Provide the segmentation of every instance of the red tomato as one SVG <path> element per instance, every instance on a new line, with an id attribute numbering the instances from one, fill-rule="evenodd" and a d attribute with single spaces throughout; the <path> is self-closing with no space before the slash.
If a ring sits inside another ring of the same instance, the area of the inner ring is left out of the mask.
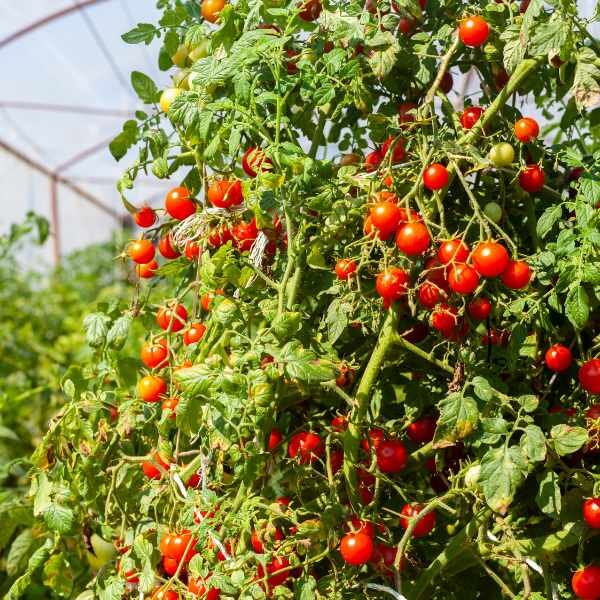
<path id="1" fill-rule="evenodd" d="M 433 163 L 427 167 L 423 174 L 423 183 L 426 188 L 432 191 L 439 190 L 445 187 L 448 183 L 449 179 L 449 175 L 446 167 L 438 163 Z"/>
<path id="2" fill-rule="evenodd" d="M 487 298 L 480 296 L 469 303 L 468 307 L 468 311 L 471 317 L 477 320 L 485 320 L 490 315 L 492 308 L 492 304 Z"/>
<path id="3" fill-rule="evenodd" d="M 140 379 L 137 386 L 138 395 L 143 401 L 153 403 L 159 401 L 161 396 L 165 394 L 167 387 L 166 382 L 160 377 L 151 375 L 147 375 Z"/>
<path id="4" fill-rule="evenodd" d="M 393 439 L 381 441 L 376 450 L 377 465 L 380 470 L 385 473 L 397 473 L 404 469 L 408 460 L 408 453 L 404 445 L 400 440 Z"/>
<path id="5" fill-rule="evenodd" d="M 152 458 L 150 461 L 146 461 L 142 463 L 142 469 L 146 477 L 152 479 L 161 480 L 162 474 L 158 466 L 167 471 L 169 470 L 169 464 L 163 460 L 158 452 L 152 452 Z"/>
<path id="6" fill-rule="evenodd" d="M 548 349 L 545 354 L 545 362 L 547 367 L 551 370 L 557 372 L 562 372 L 568 369 L 572 363 L 572 354 L 569 348 L 561 344 L 555 344 Z"/>
<path id="7" fill-rule="evenodd" d="M 414 32 L 416 28 L 417 23 L 415 19 L 409 16 L 404 16 L 399 18 L 398 24 L 398 28 L 401 34 L 408 36 Z"/>
<path id="8" fill-rule="evenodd" d="M 407 272 L 402 269 L 395 267 L 391 267 L 377 275 L 376 282 L 376 290 L 379 296 L 388 302 L 394 302 L 406 294 L 407 288 L 409 281 L 409 276 Z"/>
<path id="9" fill-rule="evenodd" d="M 437 419 L 432 416 L 426 416 L 412 422 L 407 429 L 407 434 L 410 440 L 415 443 L 424 444 L 429 442 L 433 439 L 437 425 Z"/>
<path id="10" fill-rule="evenodd" d="M 161 410 L 165 411 L 169 411 L 169 418 L 174 419 L 176 418 L 176 409 L 179 402 L 179 399 L 175 397 L 171 398 L 168 398 L 163 401 L 161 405 Z"/>
<path id="11" fill-rule="evenodd" d="M 370 452 L 371 449 L 377 449 L 382 441 L 386 438 L 385 433 L 382 429 L 376 427 L 369 430 L 367 437 L 361 441 L 361 446 L 365 452 Z M 374 484 L 374 477 L 372 482 Z M 372 476 L 369 474 L 371 478 Z"/>
<path id="12" fill-rule="evenodd" d="M 320 0 L 305 0 L 297 5 L 302 9 L 298 16 L 305 21 L 312 21 L 316 20 L 319 16 L 322 10 L 322 6 Z"/>
<path id="13" fill-rule="evenodd" d="M 426 260 L 424 267 L 424 271 L 427 281 L 434 284 L 445 292 L 449 292 L 449 288 L 446 276 L 446 270 L 436 257 L 431 257 Z"/>
<path id="14" fill-rule="evenodd" d="M 600 597 L 600 566 L 593 565 L 589 565 L 581 568 L 573 574 L 571 583 L 573 591 L 577 597 L 586 600 L 598 600 Z"/>
<path id="15" fill-rule="evenodd" d="M 220 590 L 217 588 L 207 588 L 208 580 L 204 580 L 201 578 L 190 578 L 188 581 L 188 591 L 196 596 L 204 599 L 205 600 L 218 600 L 220 597 Z"/>
<path id="16" fill-rule="evenodd" d="M 184 251 L 185 255 L 188 260 L 194 260 L 198 258 L 200 254 L 200 246 L 199 242 L 195 241 L 191 241 L 187 240 Z"/>
<path id="17" fill-rule="evenodd" d="M 166 365 L 168 357 L 168 347 L 167 342 L 164 338 L 156 342 L 147 342 L 143 344 L 140 355 L 142 361 L 148 368 L 152 369 Z"/>
<path id="18" fill-rule="evenodd" d="M 593 529 L 600 529 L 600 496 L 595 498 L 589 498 L 584 501 L 582 509 L 583 509 L 583 516 L 584 520 L 589 527 Z"/>
<path id="19" fill-rule="evenodd" d="M 207 192 L 207 199 L 215 208 L 227 208 L 242 204 L 243 200 L 241 181 L 237 180 L 214 180 L 210 185 Z"/>
<path id="20" fill-rule="evenodd" d="M 439 331 L 446 336 L 452 333 L 458 324 L 457 311 L 455 307 L 451 307 L 445 304 L 440 304 L 432 314 L 431 320 L 431 324 L 433 328 Z"/>
<path id="21" fill-rule="evenodd" d="M 433 283 L 425 282 L 419 287 L 418 294 L 419 303 L 426 308 L 432 309 L 439 303 L 444 293 L 440 288 Z"/>
<path id="22" fill-rule="evenodd" d="M 395 164 L 404 161 L 406 157 L 406 153 L 404 147 L 404 143 L 402 138 L 390 136 L 384 142 L 381 147 L 381 154 L 385 157 L 392 146 L 393 146 L 392 155 L 391 161 Z"/>
<path id="23" fill-rule="evenodd" d="M 475 125 L 485 111 L 481 107 L 473 106 L 464 110 L 460 117 L 460 121 L 463 128 L 469 130 Z"/>
<path id="24" fill-rule="evenodd" d="M 432 511 L 419 520 L 413 531 L 412 535 L 417 538 L 425 536 L 431 532 L 434 528 L 436 523 L 436 515 L 435 511 Z M 405 504 L 401 511 L 400 525 L 405 529 L 408 529 L 410 519 L 416 516 L 421 512 L 422 508 L 419 504 Z"/>
<path id="25" fill-rule="evenodd" d="M 188 563 L 197 552 L 195 548 L 198 542 L 198 540 L 192 536 L 192 533 L 188 530 L 184 530 L 178 534 L 171 534 L 165 549 L 166 551 L 164 555 L 179 562 L 183 560 Z"/>
<path id="26" fill-rule="evenodd" d="M 151 600 L 181 600 L 181 596 L 176 591 L 169 589 L 159 589 L 152 594 Z"/>
<path id="27" fill-rule="evenodd" d="M 226 3 L 226 0 L 202 0 L 201 5 L 201 13 L 203 18 L 207 21 L 211 23 L 215 23 L 219 20 L 219 16 Z"/>
<path id="28" fill-rule="evenodd" d="M 585 390 L 592 394 L 600 394 L 600 359 L 595 359 L 587 360 L 580 368 L 578 374 L 578 378 L 581 385 Z"/>
<path id="29" fill-rule="evenodd" d="M 487 41 L 489 34 L 489 26 L 483 17 L 476 15 L 464 19 L 460 22 L 459 29 L 459 35 L 460 39 L 466 46 L 473 47 L 478 47 L 483 45 Z"/>
<path id="30" fill-rule="evenodd" d="M 357 266 L 355 261 L 350 259 L 341 259 L 336 262 L 335 268 L 335 272 L 338 279 L 341 280 L 346 281 L 356 272 Z"/>
<path id="31" fill-rule="evenodd" d="M 519 185 L 526 191 L 530 193 L 535 193 L 539 191 L 543 188 L 545 180 L 545 175 L 543 170 L 538 164 L 530 164 L 522 169 L 519 175 Z"/>
<path id="32" fill-rule="evenodd" d="M 174 247 L 172 243 L 171 235 L 167 234 L 159 240 L 158 245 L 159 251 L 164 258 L 170 259 L 174 259 L 180 256 L 180 254 Z"/>
<path id="33" fill-rule="evenodd" d="M 529 117 L 525 117 L 516 121 L 514 128 L 515 135 L 518 140 L 524 143 L 529 143 L 537 138 L 539 134 L 539 125 L 535 119 Z"/>
<path id="34" fill-rule="evenodd" d="M 401 219 L 401 213 L 399 207 L 393 202 L 385 200 L 375 203 L 370 210 L 370 218 L 372 226 L 379 230 L 381 239 L 384 240 L 396 231 Z"/>
<path id="35" fill-rule="evenodd" d="M 339 449 L 335 449 L 330 452 L 330 464 L 331 470 L 334 475 L 341 469 L 343 465 L 344 455 L 343 450 Z"/>
<path id="36" fill-rule="evenodd" d="M 346 365 L 341 365 L 338 376 L 336 378 L 336 385 L 343 388 L 351 386 L 354 381 L 355 375 L 355 371 L 350 367 Z"/>
<path id="37" fill-rule="evenodd" d="M 340 545 L 340 552 L 345 562 L 351 565 L 358 566 L 364 564 L 370 560 L 373 553 L 374 547 L 373 540 L 366 533 L 347 533 L 342 539 Z"/>
<path id="38" fill-rule="evenodd" d="M 276 541 L 281 541 L 285 538 L 283 533 L 277 526 L 272 530 L 266 530 L 262 532 L 258 532 L 257 530 L 253 530 L 251 534 L 251 545 L 255 553 L 263 554 L 265 550 L 264 541 L 271 545 Z"/>
<path id="39" fill-rule="evenodd" d="M 169 330 L 175 332 L 179 331 L 184 328 L 188 316 L 187 311 L 183 305 L 178 303 L 172 302 L 165 307 L 161 307 L 156 314 L 156 320 L 159 326 L 164 330 Z"/>
<path id="40" fill-rule="evenodd" d="M 319 435 L 311 432 L 300 432 L 291 437 L 288 447 L 288 453 L 291 458 L 299 458 L 300 464 L 306 464 L 311 463 L 324 455 L 324 445 Z"/>
<path id="41" fill-rule="evenodd" d="M 400 104 L 399 103 L 398 108 L 399 120 L 401 124 L 411 123 L 415 121 L 415 112 L 417 108 L 416 104 L 412 102 L 404 102 Z"/>
<path id="42" fill-rule="evenodd" d="M 511 260 L 501 275 L 501 282 L 507 287 L 511 289 L 521 289 L 527 286 L 531 279 L 531 272 L 530 268 L 526 262 L 517 260 Z"/>
<path id="43" fill-rule="evenodd" d="M 373 539 L 376 535 L 375 526 L 371 521 L 361 519 L 356 515 L 352 515 L 350 519 L 351 527 L 345 529 L 353 533 L 363 533 L 367 535 Z"/>
<path id="44" fill-rule="evenodd" d="M 442 77 L 439 88 L 444 94 L 448 94 L 451 90 L 453 86 L 453 78 L 452 74 L 447 70 Z"/>
<path id="45" fill-rule="evenodd" d="M 155 272 L 158 268 L 158 264 L 155 259 L 146 264 L 136 264 L 136 272 L 140 278 L 152 278 L 155 274 Z"/>
<path id="46" fill-rule="evenodd" d="M 213 292 L 207 292 L 202 294 L 200 303 L 203 310 L 207 312 L 211 309 L 213 299 L 217 295 L 225 295 L 222 289 L 218 289 Z"/>
<path id="47" fill-rule="evenodd" d="M 376 150 L 371 152 L 365 157 L 365 161 L 364 165 L 365 171 L 369 172 L 373 172 L 377 170 L 383 159 L 382 153 L 378 150 Z"/>
<path id="48" fill-rule="evenodd" d="M 340 432 L 346 431 L 348 427 L 348 420 L 346 416 L 342 415 L 338 415 L 333 417 L 331 421 L 331 426 L 335 431 Z"/>
<path id="49" fill-rule="evenodd" d="M 196 212 L 196 205 L 193 199 L 191 199 L 189 191 L 184 187 L 177 187 L 168 192 L 165 202 L 165 208 L 168 214 L 175 219 L 182 220 L 190 216 Z"/>
<path id="50" fill-rule="evenodd" d="M 215 248 L 219 248 L 224 245 L 229 241 L 233 240 L 233 237 L 231 231 L 228 226 L 223 225 L 219 225 L 221 226 L 211 228 L 208 237 L 208 242 L 211 246 Z"/>
<path id="51" fill-rule="evenodd" d="M 251 248 L 258 235 L 258 230 L 256 225 L 256 221 L 254 218 L 249 222 L 239 222 L 234 225 L 231 230 L 235 245 L 240 252 L 249 251 Z"/>
<path id="52" fill-rule="evenodd" d="M 448 278 L 450 288 L 455 292 L 464 295 L 473 293 L 479 284 L 479 275 L 473 268 L 463 263 L 457 263 L 452 266 Z"/>
<path id="53" fill-rule="evenodd" d="M 284 556 L 282 557 L 274 557 L 266 566 L 266 575 L 262 564 L 258 564 L 257 571 L 258 576 L 261 580 L 268 574 L 267 583 L 269 587 L 274 587 L 281 585 L 287 581 L 291 574 L 288 568 L 290 565 L 289 560 Z"/>
<path id="54" fill-rule="evenodd" d="M 284 507 L 290 506 L 289 505 L 291 501 L 290 498 L 286 497 L 278 497 L 275 502 L 281 506 Z"/>
<path id="55" fill-rule="evenodd" d="M 438 249 L 437 256 L 441 264 L 447 264 L 455 261 L 461 263 L 466 261 L 470 253 L 469 248 L 461 239 L 457 238 L 443 242 Z"/>
<path id="56" fill-rule="evenodd" d="M 136 264 L 147 264 L 154 258 L 155 252 L 154 247 L 151 241 L 146 239 L 139 239 L 129 243 L 127 251 L 129 256 Z"/>
<path id="57" fill-rule="evenodd" d="M 507 251 L 503 245 L 492 241 L 480 242 L 475 249 L 472 256 L 474 266 L 478 273 L 485 277 L 495 277 L 503 273 L 508 266 L 510 259 Z"/>
<path id="58" fill-rule="evenodd" d="M 409 256 L 416 256 L 422 254 L 428 249 L 430 242 L 430 236 L 427 228 L 423 223 L 417 222 L 409 222 L 401 227 L 396 234 L 396 244 L 399 250 Z"/>
<path id="59" fill-rule="evenodd" d="M 269 434 L 268 443 L 268 451 L 272 451 L 282 442 L 283 436 L 281 432 L 277 428 L 273 428 Z"/>
<path id="60" fill-rule="evenodd" d="M 245 152 L 242 158 L 242 167 L 244 171 L 248 176 L 253 178 L 256 177 L 258 172 L 267 170 L 272 163 L 263 150 L 255 147 L 249 147 Z"/>
<path id="61" fill-rule="evenodd" d="M 149 205 L 143 205 L 134 215 L 134 219 L 137 225 L 143 228 L 147 228 L 153 225 L 157 220 L 157 216 L 155 211 Z"/>
<path id="62" fill-rule="evenodd" d="M 192 323 L 185 331 L 183 334 L 183 341 L 185 345 L 190 345 L 196 343 L 201 340 L 204 335 L 206 330 L 206 326 L 202 323 Z"/>
<path id="63" fill-rule="evenodd" d="M 379 543 L 375 545 L 375 547 L 372 560 L 383 573 L 385 575 L 391 579 L 394 577 L 394 564 L 397 551 L 397 547 Z M 400 565 L 400 572 L 406 567 L 406 559 L 404 556 Z"/>

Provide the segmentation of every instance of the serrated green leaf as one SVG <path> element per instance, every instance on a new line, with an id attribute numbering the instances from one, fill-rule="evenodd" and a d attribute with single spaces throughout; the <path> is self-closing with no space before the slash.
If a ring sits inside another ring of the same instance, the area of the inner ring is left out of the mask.
<path id="1" fill-rule="evenodd" d="M 440 416 L 439 417 L 433 443 L 434 448 L 442 448 L 454 445 L 458 441 L 465 438 L 471 434 L 477 426 L 479 418 L 479 414 L 476 401 L 470 397 L 457 392 L 450 394 L 439 403 Z"/>
<path id="2" fill-rule="evenodd" d="M 531 461 L 538 462 L 545 460 L 546 454 L 546 440 L 543 431 L 537 425 L 530 424 L 526 428 L 524 433 L 520 440 L 520 446 L 525 456 Z"/>
<path id="3" fill-rule="evenodd" d="M 582 427 L 575 427 L 564 424 L 560 424 L 553 427 L 550 434 L 555 450 L 559 456 L 563 456 L 574 453 L 582 447 L 586 442 L 588 438 L 588 433 L 586 429 Z"/>

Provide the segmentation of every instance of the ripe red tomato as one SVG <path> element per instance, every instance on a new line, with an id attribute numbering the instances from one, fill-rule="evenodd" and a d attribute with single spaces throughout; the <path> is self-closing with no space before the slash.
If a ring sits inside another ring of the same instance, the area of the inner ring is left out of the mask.
<path id="1" fill-rule="evenodd" d="M 473 47 L 478 47 L 483 45 L 487 41 L 489 34 L 489 25 L 481 16 L 475 15 L 466 18 L 461 21 L 459 27 L 459 35 L 460 39 L 466 46 Z"/>
<path id="2" fill-rule="evenodd" d="M 430 533 L 434 529 L 436 522 L 436 515 L 435 511 L 432 511 L 419 520 L 412 533 L 413 537 L 423 537 Z M 405 529 L 408 529 L 410 519 L 418 515 L 422 511 L 422 506 L 415 504 L 405 504 L 401 511 L 400 525 Z"/>
<path id="3" fill-rule="evenodd" d="M 439 190 L 445 187 L 448 183 L 449 179 L 449 175 L 446 167 L 438 163 L 433 163 L 427 167 L 423 174 L 423 183 L 426 188 L 432 191 Z"/>
<path id="4" fill-rule="evenodd" d="M 201 308 L 207 313 L 211 308 L 213 300 L 217 295 L 223 296 L 225 292 L 221 289 L 218 289 L 213 292 L 207 292 L 202 294 L 200 302 Z"/>
<path id="5" fill-rule="evenodd" d="M 130 243 L 127 250 L 128 254 L 133 261 L 138 264 L 148 264 L 154 257 L 155 252 L 154 247 L 151 241 L 146 239 L 138 239 Z"/>
<path id="6" fill-rule="evenodd" d="M 273 428 L 269 434 L 268 443 L 268 451 L 272 451 L 282 442 L 283 436 L 281 432 L 277 428 Z"/>
<path id="7" fill-rule="evenodd" d="M 375 150 L 366 155 L 364 165 L 365 171 L 369 172 L 373 172 L 377 170 L 383 159 L 382 153 L 378 150 Z"/>
<path id="8" fill-rule="evenodd" d="M 276 526 L 273 530 L 266 530 L 262 532 L 258 532 L 255 528 L 251 534 L 251 545 L 255 553 L 263 554 L 265 550 L 264 543 L 265 541 L 271 545 L 276 541 L 281 541 L 285 538 L 283 532 Z"/>
<path id="9" fill-rule="evenodd" d="M 340 552 L 345 562 L 351 565 L 358 566 L 364 564 L 370 560 L 373 554 L 374 546 L 372 538 L 364 533 L 359 532 L 357 533 L 347 533 L 342 539 L 340 545 Z"/>
<path id="10" fill-rule="evenodd" d="M 161 405 L 161 410 L 165 411 L 169 411 L 169 418 L 174 419 L 176 418 L 176 409 L 179 402 L 179 398 L 173 397 L 172 398 L 168 398 L 163 401 Z"/>
<path id="11" fill-rule="evenodd" d="M 163 460 L 158 452 L 152 452 L 152 458 L 150 461 L 146 461 L 142 463 L 142 469 L 146 477 L 150 479 L 154 479 L 159 480 L 162 476 L 159 466 L 163 469 L 167 471 L 169 470 L 169 464 Z"/>
<path id="12" fill-rule="evenodd" d="M 291 575 L 291 572 L 289 568 L 290 563 L 287 557 L 284 556 L 280 557 L 274 557 L 266 566 L 267 583 L 269 587 L 275 587 L 286 582 Z M 262 579 L 265 577 L 265 571 L 261 563 L 257 568 L 257 573 L 259 578 Z"/>
<path id="13" fill-rule="evenodd" d="M 229 241 L 234 240 L 230 229 L 225 225 L 221 225 L 216 227 L 211 228 L 208 237 L 208 242 L 211 246 L 215 248 L 219 248 L 224 245 Z"/>
<path id="14" fill-rule="evenodd" d="M 492 309 L 492 305 L 490 301 L 484 297 L 480 296 L 471 302 L 470 302 L 468 306 L 468 311 L 471 317 L 477 320 L 485 320 L 490 314 Z"/>
<path id="15" fill-rule="evenodd" d="M 143 344 L 140 355 L 144 365 L 151 369 L 165 366 L 168 358 L 168 348 L 167 341 L 163 338 L 156 342 L 147 342 Z"/>
<path id="16" fill-rule="evenodd" d="M 464 295 L 473 293 L 479 284 L 479 276 L 476 270 L 469 266 L 463 263 L 457 263 L 452 266 L 448 277 L 449 287 L 455 292 Z"/>
<path id="17" fill-rule="evenodd" d="M 298 16 L 305 21 L 312 21 L 316 20 L 319 16 L 322 10 L 322 6 L 320 0 L 303 0 L 298 6 L 302 9 Z"/>
<path id="18" fill-rule="evenodd" d="M 432 314 L 431 323 L 432 327 L 446 336 L 452 333 L 458 324 L 457 311 L 455 307 L 448 306 L 447 304 L 440 304 Z"/>
<path id="19" fill-rule="evenodd" d="M 582 509 L 583 509 L 583 516 L 584 520 L 589 527 L 593 529 L 600 529 L 600 496 L 595 498 L 589 498 L 584 501 Z"/>
<path id="20" fill-rule="evenodd" d="M 184 530 L 178 534 L 171 534 L 169 539 L 165 546 L 165 551 L 164 556 L 175 560 L 179 562 L 183 560 L 188 563 L 197 552 L 195 548 L 198 542 L 198 541 L 189 530 Z"/>
<path id="21" fill-rule="evenodd" d="M 201 7 L 201 13 L 203 18 L 210 23 L 214 23 L 218 21 L 220 13 L 226 4 L 226 0 L 202 0 Z"/>
<path id="22" fill-rule="evenodd" d="M 165 202 L 165 208 L 168 214 L 175 219 L 182 220 L 190 216 L 196 212 L 196 205 L 193 199 L 191 199 L 188 189 L 184 187 L 177 187 L 168 192 Z"/>
<path id="23" fill-rule="evenodd" d="M 600 394 L 600 359 L 595 359 L 587 360 L 580 368 L 578 374 L 578 378 L 581 385 L 585 390 L 592 394 Z"/>
<path id="24" fill-rule="evenodd" d="M 391 267 L 377 275 L 376 282 L 376 290 L 379 296 L 388 302 L 393 302 L 399 299 L 406 293 L 409 280 L 409 276 L 407 272 L 402 269 L 395 267 Z"/>
<path id="25" fill-rule="evenodd" d="M 332 473 L 335 475 L 343 466 L 344 455 L 343 450 L 339 449 L 333 449 L 330 454 L 330 461 L 329 461 Z"/>
<path id="26" fill-rule="evenodd" d="M 206 330 L 206 326 L 202 323 L 192 323 L 185 331 L 183 334 L 183 341 L 185 345 L 190 345 L 196 343 L 201 340 L 204 335 Z"/>
<path id="27" fill-rule="evenodd" d="M 181 596 L 175 591 L 171 589 L 162 589 L 162 588 L 155 591 L 152 596 L 150 600 L 181 600 Z"/>
<path id="28" fill-rule="evenodd" d="M 375 526 L 373 522 L 367 520 L 361 519 L 356 515 L 352 515 L 350 519 L 351 527 L 346 527 L 346 530 L 352 533 L 363 533 L 367 535 L 373 539 L 376 535 Z"/>
<path id="29" fill-rule="evenodd" d="M 353 384 L 355 376 L 355 371 L 350 367 L 344 364 L 340 367 L 338 375 L 336 378 L 336 385 L 343 388 L 349 387 Z"/>
<path id="30" fill-rule="evenodd" d="M 370 221 L 372 226 L 380 231 L 380 239 L 385 240 L 396 231 L 401 219 L 401 213 L 399 207 L 392 201 L 385 200 L 375 203 L 370 210 Z"/>
<path id="31" fill-rule="evenodd" d="M 449 293 L 449 288 L 446 276 L 446 269 L 436 257 L 431 257 L 426 260 L 424 267 L 424 271 L 427 281 L 433 283 L 445 292 Z"/>
<path id="32" fill-rule="evenodd" d="M 401 227 L 397 232 L 396 237 L 396 244 L 399 250 L 409 256 L 416 256 L 425 252 L 428 248 L 430 244 L 430 236 L 427 228 L 422 222 L 409 222 Z"/>
<path id="33" fill-rule="evenodd" d="M 463 263 L 468 259 L 470 252 L 470 248 L 459 238 L 444 241 L 440 246 L 437 253 L 437 256 L 441 264 L 447 264 L 453 262 Z"/>
<path id="34" fill-rule="evenodd" d="M 377 465 L 380 470 L 385 473 L 398 473 L 406 466 L 408 459 L 408 453 L 403 443 L 400 440 L 394 439 L 392 440 L 384 440 L 380 442 L 376 450 Z"/>
<path id="35" fill-rule="evenodd" d="M 266 155 L 264 151 L 259 148 L 253 147 L 249 147 L 242 157 L 242 167 L 245 173 L 250 177 L 255 178 L 258 172 L 267 170 L 272 163 L 270 159 Z"/>
<path id="36" fill-rule="evenodd" d="M 545 180 L 545 175 L 543 170 L 538 164 L 530 164 L 522 169 L 519 175 L 519 184 L 521 188 L 530 193 L 535 193 L 539 191 L 543 188 Z"/>
<path id="37" fill-rule="evenodd" d="M 443 295 L 445 296 L 444 292 L 435 284 L 429 282 L 425 282 L 419 287 L 418 294 L 418 299 L 421 305 L 430 309 L 434 308 L 440 301 Z"/>
<path id="38" fill-rule="evenodd" d="M 212 587 L 207 589 L 206 585 L 208 585 L 208 580 L 204 580 L 201 578 L 190 578 L 188 581 L 188 591 L 196 596 L 201 598 L 205 600 L 219 600 L 220 596 L 220 589 Z"/>
<path id="39" fill-rule="evenodd" d="M 501 280 L 504 285 L 511 289 L 521 289 L 527 286 L 531 279 L 531 270 L 529 266 L 526 262 L 518 260 L 511 260 L 501 275 Z"/>
<path id="40" fill-rule="evenodd" d="M 134 219 L 137 225 L 142 228 L 147 228 L 153 225 L 157 220 L 157 216 L 155 211 L 149 205 L 143 205 L 134 215 Z"/>
<path id="41" fill-rule="evenodd" d="M 404 144 L 403 139 L 399 137 L 389 136 L 384 142 L 381 147 L 381 154 L 385 157 L 392 146 L 393 146 L 392 155 L 391 159 L 393 164 L 399 163 L 405 160 L 406 156 L 406 152 L 404 148 Z"/>
<path id="42" fill-rule="evenodd" d="M 160 401 L 160 397 L 166 393 L 167 387 L 166 382 L 159 376 L 148 375 L 141 378 L 138 383 L 137 388 L 138 394 L 143 401 L 152 403 Z"/>
<path id="43" fill-rule="evenodd" d="M 460 117 L 460 122 L 464 129 L 470 130 L 477 122 L 480 118 L 484 112 L 484 108 L 473 106 L 464 110 Z"/>
<path id="44" fill-rule="evenodd" d="M 503 273 L 509 264 L 510 259 L 507 251 L 503 245 L 492 241 L 480 242 L 475 249 L 472 256 L 474 266 L 478 273 L 485 277 L 495 277 Z"/>
<path id="45" fill-rule="evenodd" d="M 411 123 L 415 121 L 415 112 L 417 108 L 417 104 L 410 102 L 404 102 L 400 104 L 399 103 L 398 108 L 399 120 L 401 124 Z"/>
<path id="46" fill-rule="evenodd" d="M 371 449 L 377 449 L 380 444 L 386 437 L 385 432 L 380 428 L 376 427 L 369 430 L 366 438 L 361 441 L 361 446 L 365 452 L 370 452 Z M 369 474 L 373 479 L 372 483 L 374 483 L 374 477 Z"/>
<path id="47" fill-rule="evenodd" d="M 331 427 L 337 432 L 342 432 L 348 429 L 348 418 L 344 415 L 337 415 L 331 419 Z"/>
<path id="48" fill-rule="evenodd" d="M 571 583 L 573 591 L 577 597 L 586 600 L 598 600 L 600 597 L 600 566 L 593 565 L 589 565 L 581 568 L 573 574 Z"/>
<path id="49" fill-rule="evenodd" d="M 525 117 L 516 121 L 514 127 L 515 136 L 520 141 L 524 143 L 529 143 L 538 137 L 539 133 L 539 125 L 535 119 L 529 117 Z"/>
<path id="50" fill-rule="evenodd" d="M 338 279 L 341 280 L 346 281 L 356 272 L 357 266 L 355 261 L 351 259 L 341 259 L 336 262 L 335 268 L 335 272 Z"/>
<path id="51" fill-rule="evenodd" d="M 451 90 L 453 86 L 453 78 L 452 74 L 447 70 L 442 77 L 439 88 L 444 94 L 448 94 Z"/>
<path id="52" fill-rule="evenodd" d="M 164 258 L 170 259 L 174 259 L 180 256 L 180 254 L 173 245 L 171 235 L 167 234 L 159 240 L 158 247 L 159 251 Z"/>
<path id="53" fill-rule="evenodd" d="M 256 225 L 256 221 L 254 218 L 249 222 L 242 221 L 235 224 L 232 228 L 232 234 L 236 248 L 241 252 L 249 251 L 251 248 L 258 235 L 258 230 Z"/>
<path id="54" fill-rule="evenodd" d="M 243 200 L 242 186 L 240 180 L 214 180 L 210 185 L 207 191 L 207 199 L 215 208 L 227 208 L 242 204 Z"/>
<path id="55" fill-rule="evenodd" d="M 437 419 L 432 416 L 425 416 L 412 422 L 407 429 L 407 434 L 410 440 L 415 443 L 424 444 L 429 442 L 433 439 L 437 425 Z"/>
<path id="56" fill-rule="evenodd" d="M 391 579 L 394 577 L 394 564 L 397 551 L 397 547 L 379 543 L 374 546 L 375 547 L 372 558 L 372 560 L 381 571 L 385 575 Z M 406 557 L 403 557 L 399 570 L 402 571 L 406 565 Z"/>
<path id="57" fill-rule="evenodd" d="M 551 370 L 557 372 L 561 372 L 566 370 L 572 365 L 572 354 L 569 348 L 561 344 L 556 344 L 547 349 L 545 356 L 545 362 L 547 367 Z"/>
<path id="58" fill-rule="evenodd" d="M 200 254 L 200 244 L 196 241 L 192 241 L 188 240 L 185 245 L 184 251 L 185 255 L 188 260 L 194 260 L 198 258 Z"/>
<path id="59" fill-rule="evenodd" d="M 169 330 L 175 332 L 179 331 L 184 328 L 188 316 L 187 311 L 183 305 L 175 302 L 171 302 L 165 307 L 161 307 L 156 314 L 156 320 L 159 326 L 164 330 Z"/>
<path id="60" fill-rule="evenodd" d="M 155 274 L 155 272 L 158 268 L 158 264 L 155 259 L 145 264 L 136 264 L 136 272 L 140 278 L 152 278 Z"/>
<path id="61" fill-rule="evenodd" d="M 408 36 L 412 34 L 416 29 L 417 21 L 412 17 L 408 16 L 404 16 L 399 18 L 398 25 L 398 30 L 404 35 Z"/>
<path id="62" fill-rule="evenodd" d="M 319 435 L 311 432 L 300 432 L 291 437 L 288 447 L 288 453 L 291 458 L 299 458 L 300 464 L 306 464 L 311 463 L 324 455 L 324 445 Z"/>

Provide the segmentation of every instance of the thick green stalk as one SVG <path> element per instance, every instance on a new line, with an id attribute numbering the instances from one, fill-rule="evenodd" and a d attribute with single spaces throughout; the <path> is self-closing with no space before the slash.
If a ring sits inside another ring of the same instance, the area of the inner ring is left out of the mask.
<path id="1" fill-rule="evenodd" d="M 361 429 L 367 413 L 372 388 L 379 374 L 382 365 L 388 352 L 395 340 L 396 316 L 394 311 L 390 310 L 384 322 L 374 349 L 362 377 L 356 392 L 356 404 L 351 416 L 348 428 L 344 436 L 344 460 L 343 469 L 347 484 L 348 495 L 353 505 L 360 504 L 358 490 L 356 466 L 359 462 L 359 449 L 361 434 Z"/>

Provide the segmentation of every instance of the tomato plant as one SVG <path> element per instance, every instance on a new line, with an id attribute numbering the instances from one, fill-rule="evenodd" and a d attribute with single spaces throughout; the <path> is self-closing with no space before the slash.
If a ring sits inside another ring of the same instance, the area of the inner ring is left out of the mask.
<path id="1" fill-rule="evenodd" d="M 127 210 L 139 212 L 138 179 L 146 171 L 175 185 L 153 223 L 131 236 L 144 242 L 138 261 L 157 246 L 152 278 L 140 280 L 126 251 L 120 257 L 133 282 L 129 307 L 117 333 L 140 344 L 167 343 L 148 363 L 111 343 L 117 309 L 103 306 L 85 321 L 95 365 L 72 377 L 65 411 L 51 423 L 31 461 L 31 508 L 36 558 L 13 569 L 24 577 L 14 590 L 50 561 L 69 593 L 91 592 L 104 600 L 153 594 L 169 585 L 185 598 L 210 594 L 224 598 L 405 598 L 409 600 L 555 596 L 569 598 L 571 573 L 598 557 L 598 538 L 583 516 L 584 502 L 599 495 L 597 396 L 600 392 L 597 340 L 600 302 L 598 100 L 600 96 L 597 44 L 572 3 L 532 3 L 521 13 L 516 2 L 362 2 L 243 0 L 234 3 L 161 0 L 159 25 L 142 23 L 122 36 L 126 43 L 159 43 L 160 86 L 140 71 L 132 75 L 132 87 L 145 105 L 109 145 L 118 160 L 137 147 L 137 155 L 117 184 Z M 93 573 L 84 564 L 87 530 L 126 549 Z M 454 79 L 469 71 L 472 84 L 462 124 L 448 96 Z M 547 369 L 544 354 L 558 340 L 572 352 L 573 368 Z M 514 131 L 524 105 L 545 117 L 542 137 L 528 120 Z M 180 551 L 159 552 L 166 535 L 181 536 Z"/>

